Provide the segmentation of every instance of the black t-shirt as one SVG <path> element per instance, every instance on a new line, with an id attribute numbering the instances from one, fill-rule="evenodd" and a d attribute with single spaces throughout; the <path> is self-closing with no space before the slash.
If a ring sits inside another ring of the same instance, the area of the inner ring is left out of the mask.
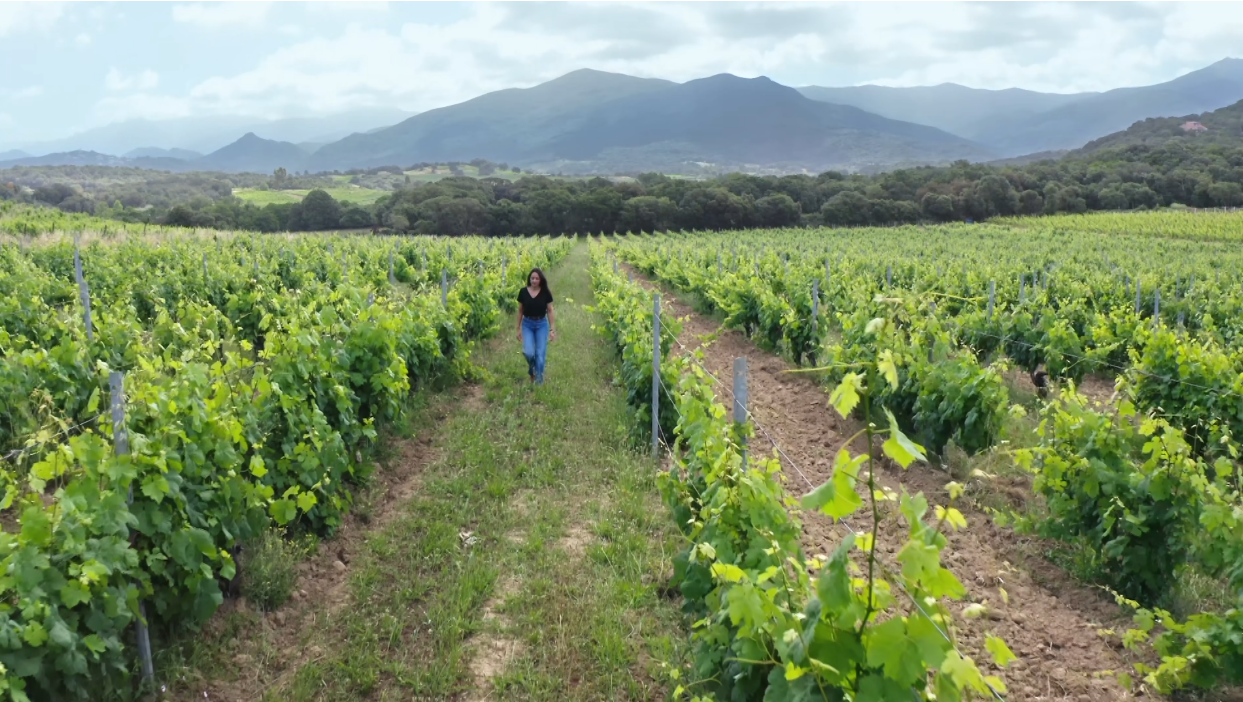
<path id="1" fill-rule="evenodd" d="M 553 298 L 548 290 L 542 288 L 537 296 L 532 298 L 527 287 L 523 287 L 518 294 L 518 301 L 522 307 L 524 317 L 535 319 L 543 319 L 546 315 L 548 305 L 553 303 Z"/>

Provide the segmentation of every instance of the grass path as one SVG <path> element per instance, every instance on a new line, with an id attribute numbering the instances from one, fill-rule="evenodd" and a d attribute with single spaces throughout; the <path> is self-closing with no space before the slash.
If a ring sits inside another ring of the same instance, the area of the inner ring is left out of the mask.
<path id="1" fill-rule="evenodd" d="M 299 619 L 302 633 L 284 646 L 260 647 L 254 672 L 226 664 L 216 676 L 258 678 L 240 687 L 198 686 L 187 700 L 212 687 L 214 700 L 247 692 L 253 700 L 652 700 L 666 696 L 660 663 L 681 657 L 687 632 L 676 601 L 661 596 L 679 543 L 666 509 L 660 502 L 651 464 L 626 446 L 626 413 L 623 394 L 611 384 L 617 363 L 582 306 L 591 302 L 587 244 L 581 242 L 549 278 L 556 296 L 558 339 L 550 345 L 546 385 L 531 388 L 511 320 L 504 321 L 501 335 L 476 353 L 485 378 L 479 385 L 454 388 L 440 398 L 445 414 L 423 439 L 401 438 L 388 450 L 401 462 L 429 456 L 408 496 L 357 538 L 338 591 L 328 590 Z M 414 416 L 410 438 L 436 419 L 438 399 L 433 395 L 430 408 Z M 238 639 L 248 638 L 235 627 L 226 627 Z M 330 540 L 319 547 L 337 553 Z"/>

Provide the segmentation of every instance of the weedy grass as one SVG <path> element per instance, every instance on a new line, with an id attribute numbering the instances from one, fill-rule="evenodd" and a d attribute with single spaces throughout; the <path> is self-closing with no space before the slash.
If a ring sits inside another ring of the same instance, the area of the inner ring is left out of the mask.
<path id="1" fill-rule="evenodd" d="M 651 462 L 627 448 L 624 397 L 610 384 L 617 364 L 581 305 L 591 302 L 586 245 L 581 243 L 549 279 L 555 292 L 558 339 L 550 345 L 547 381 L 541 388 L 528 385 L 525 365 L 508 319 L 496 341 L 480 351 L 476 360 L 487 370 L 481 393 L 464 401 L 446 420 L 438 439 L 441 457 L 424 470 L 421 492 L 384 527 L 369 536 L 364 553 L 354 560 L 349 591 L 351 601 L 315 641 L 327 654 L 302 665 L 288 681 L 267 691 L 269 700 L 445 699 L 591 700 L 654 699 L 666 694 L 660 662 L 682 660 L 688 632 L 676 602 L 660 597 L 679 539 L 658 496 Z"/>
<path id="2" fill-rule="evenodd" d="M 283 530 L 267 529 L 245 547 L 240 565 L 242 593 L 262 611 L 271 611 L 289 601 L 297 580 L 297 565 L 313 551 L 315 547 L 311 539 L 304 537 L 297 540 L 286 539 Z"/>

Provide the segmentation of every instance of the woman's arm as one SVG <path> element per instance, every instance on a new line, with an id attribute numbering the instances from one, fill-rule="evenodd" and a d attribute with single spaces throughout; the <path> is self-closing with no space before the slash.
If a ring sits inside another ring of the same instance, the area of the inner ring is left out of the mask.
<path id="1" fill-rule="evenodd" d="M 555 327 L 554 308 L 552 303 L 549 303 L 547 307 L 547 316 L 549 323 L 549 340 L 555 340 Z"/>
<path id="2" fill-rule="evenodd" d="M 522 341 L 522 331 L 523 309 L 523 304 L 519 303 L 518 307 L 517 318 L 517 336 L 520 342 Z"/>

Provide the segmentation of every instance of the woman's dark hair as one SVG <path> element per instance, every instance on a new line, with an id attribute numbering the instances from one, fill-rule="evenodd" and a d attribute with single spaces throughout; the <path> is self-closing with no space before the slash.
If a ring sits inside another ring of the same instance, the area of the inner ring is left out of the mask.
<path id="1" fill-rule="evenodd" d="M 541 281 L 541 291 L 547 291 L 550 297 L 552 294 L 548 279 L 542 270 L 538 268 L 534 268 L 528 273 L 527 280 L 528 287 L 530 283 L 530 278 L 532 274 L 539 274 Z"/>

